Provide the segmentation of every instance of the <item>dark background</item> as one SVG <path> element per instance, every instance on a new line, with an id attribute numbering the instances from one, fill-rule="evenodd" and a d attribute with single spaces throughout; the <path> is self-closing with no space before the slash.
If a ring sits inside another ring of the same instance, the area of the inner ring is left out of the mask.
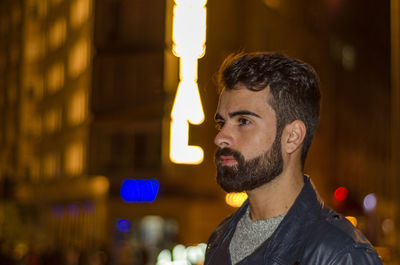
<path id="1" fill-rule="evenodd" d="M 398 0 L 387 1 L 305 0 L 294 1 L 280 0 L 208 0 L 207 5 L 207 33 L 205 55 L 198 60 L 198 84 L 206 120 L 200 125 L 189 125 L 189 144 L 202 146 L 205 156 L 200 165 L 173 164 L 169 159 L 169 131 L 171 110 L 179 79 L 179 59 L 172 54 L 172 0 L 1 0 L 0 5 L 0 181 L 1 185 L 0 222 L 1 264 L 137 264 L 154 264 L 159 251 L 181 244 L 189 246 L 204 242 L 219 223 L 236 209 L 225 204 L 225 194 L 216 184 L 213 160 L 215 128 L 213 118 L 217 102 L 216 72 L 223 59 L 231 53 L 245 51 L 278 51 L 312 64 L 320 76 L 323 98 L 320 124 L 306 164 L 305 172 L 310 175 L 326 203 L 346 215 L 357 217 L 357 226 L 377 248 L 386 264 L 398 264 L 398 213 L 399 133 L 399 16 L 400 10 Z M 125 179 L 157 179 L 161 186 L 154 203 L 125 203 L 120 196 L 121 182 Z M 376 207 L 367 212 L 362 204 L 367 194 L 374 194 L 377 199 Z M 334 199 L 334 192 L 338 187 L 346 187 L 349 195 L 342 203 Z"/>

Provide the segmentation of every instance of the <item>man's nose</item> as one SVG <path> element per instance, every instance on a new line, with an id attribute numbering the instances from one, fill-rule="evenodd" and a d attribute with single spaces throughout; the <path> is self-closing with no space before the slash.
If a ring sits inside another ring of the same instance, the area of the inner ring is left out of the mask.
<path id="1" fill-rule="evenodd" d="M 214 140 L 214 142 L 218 147 L 222 148 L 227 147 L 231 147 L 233 143 L 233 138 L 229 129 L 228 125 L 224 125 L 220 130 L 216 136 Z"/>

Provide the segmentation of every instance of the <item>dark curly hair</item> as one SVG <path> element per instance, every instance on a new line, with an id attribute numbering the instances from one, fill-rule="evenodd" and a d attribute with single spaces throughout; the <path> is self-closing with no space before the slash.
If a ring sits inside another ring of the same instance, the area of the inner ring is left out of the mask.
<path id="1" fill-rule="evenodd" d="M 314 69 L 309 65 L 303 62 L 285 56 L 277 53 L 268 53 L 258 52 L 256 53 L 247 53 L 233 54 L 227 57 L 219 69 L 218 76 L 219 94 L 224 89 L 230 90 L 235 89 L 237 84 L 243 85 L 248 89 L 252 91 L 259 91 L 268 87 L 272 96 L 268 102 L 275 112 L 277 119 L 277 136 L 280 137 L 284 126 L 295 120 L 299 120 L 303 121 L 306 127 L 306 134 L 302 150 L 301 157 L 302 167 L 304 165 L 307 154 L 318 125 L 320 109 L 320 100 L 321 96 L 319 88 L 319 79 Z"/>

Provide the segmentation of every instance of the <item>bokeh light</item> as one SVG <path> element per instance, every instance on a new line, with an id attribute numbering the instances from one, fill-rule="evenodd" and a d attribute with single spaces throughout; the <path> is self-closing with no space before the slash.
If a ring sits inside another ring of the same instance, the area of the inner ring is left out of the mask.
<path id="1" fill-rule="evenodd" d="M 182 260 L 186 260 L 187 259 L 187 255 L 185 246 L 180 244 L 177 244 L 173 249 L 172 254 L 174 261 Z"/>
<path id="2" fill-rule="evenodd" d="M 334 195 L 335 199 L 340 202 L 344 201 L 347 198 L 348 194 L 348 190 L 344 187 L 340 187 L 335 190 Z"/>
<path id="3" fill-rule="evenodd" d="M 124 232 L 128 232 L 130 230 L 131 226 L 130 222 L 126 219 L 122 219 L 117 222 L 117 227 L 119 231 Z"/>
<path id="4" fill-rule="evenodd" d="M 385 219 L 382 223 L 382 231 L 386 234 L 391 234 L 389 233 L 393 232 L 394 228 L 395 224 L 394 226 L 394 221 L 392 219 L 388 218 L 389 219 Z"/>
<path id="5" fill-rule="evenodd" d="M 188 265 L 203 264 L 205 257 L 205 255 L 207 244 L 203 243 L 199 243 L 198 245 L 186 247 L 181 244 L 175 245 L 172 251 L 172 256 L 170 250 L 166 249 L 162 250 L 157 257 L 157 261 L 156 265 Z"/>
<path id="6" fill-rule="evenodd" d="M 239 193 L 228 193 L 226 196 L 225 200 L 228 205 L 234 207 L 239 207 L 245 202 L 248 197 L 247 193 L 245 192 L 241 192 Z"/>
<path id="7" fill-rule="evenodd" d="M 351 222 L 354 227 L 357 227 L 358 223 L 358 221 L 356 217 L 352 216 L 346 216 L 345 218 L 349 221 Z"/>
<path id="8" fill-rule="evenodd" d="M 363 206 L 365 210 L 365 211 L 369 212 L 374 210 L 376 208 L 377 202 L 376 194 L 372 193 L 365 196 L 363 202 Z"/>

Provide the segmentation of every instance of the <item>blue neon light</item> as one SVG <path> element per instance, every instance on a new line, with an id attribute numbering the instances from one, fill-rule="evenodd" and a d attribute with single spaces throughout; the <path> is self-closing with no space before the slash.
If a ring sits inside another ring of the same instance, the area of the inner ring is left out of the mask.
<path id="1" fill-rule="evenodd" d="M 133 202 L 137 203 L 146 202 L 153 202 L 156 198 L 159 188 L 159 182 L 155 179 L 125 179 L 122 184 L 121 188 L 120 193 L 121 198 L 126 202 Z"/>
<path id="2" fill-rule="evenodd" d="M 117 224 L 117 228 L 122 232 L 127 232 L 129 231 L 131 226 L 130 222 L 126 219 L 123 219 L 119 220 Z"/>

